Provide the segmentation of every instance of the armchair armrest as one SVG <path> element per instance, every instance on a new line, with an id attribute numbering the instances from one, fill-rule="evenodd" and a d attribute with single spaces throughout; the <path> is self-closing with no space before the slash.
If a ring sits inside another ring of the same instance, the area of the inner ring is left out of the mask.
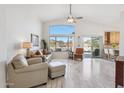
<path id="1" fill-rule="evenodd" d="M 46 63 L 38 63 L 40 64 L 36 64 L 30 65 L 26 67 L 20 69 L 16 69 L 15 72 L 17 73 L 21 73 L 30 72 L 42 69 L 48 69 L 48 64 Z"/>
<path id="2" fill-rule="evenodd" d="M 42 63 L 42 58 L 29 58 L 31 59 L 27 59 L 28 64 L 31 65 L 33 64 Z"/>

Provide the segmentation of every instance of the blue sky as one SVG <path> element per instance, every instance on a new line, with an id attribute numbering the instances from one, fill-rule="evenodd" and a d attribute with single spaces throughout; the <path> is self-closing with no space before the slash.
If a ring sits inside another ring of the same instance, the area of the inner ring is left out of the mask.
<path id="1" fill-rule="evenodd" d="M 52 34 L 73 34 L 71 33 L 75 31 L 75 27 L 72 25 L 53 25 L 49 27 L 49 33 Z"/>
<path id="2" fill-rule="evenodd" d="M 72 25 L 53 25 L 49 27 L 49 33 L 52 34 L 71 34 L 75 31 L 75 27 Z M 57 37 L 57 39 L 56 37 L 57 41 L 61 40 L 65 42 L 69 41 L 68 40 L 68 37 Z M 53 37 L 49 38 L 52 39 L 56 39 Z"/>

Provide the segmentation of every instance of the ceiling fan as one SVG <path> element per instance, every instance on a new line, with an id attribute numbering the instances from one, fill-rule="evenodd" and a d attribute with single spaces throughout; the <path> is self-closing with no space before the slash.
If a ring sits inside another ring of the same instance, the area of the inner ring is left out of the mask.
<path id="1" fill-rule="evenodd" d="M 69 7 L 70 5 L 69 14 L 69 15 L 67 19 L 67 22 L 72 23 L 76 23 L 76 19 L 77 20 L 83 19 L 83 17 L 74 17 L 72 14 L 72 5 L 70 3 Z"/>

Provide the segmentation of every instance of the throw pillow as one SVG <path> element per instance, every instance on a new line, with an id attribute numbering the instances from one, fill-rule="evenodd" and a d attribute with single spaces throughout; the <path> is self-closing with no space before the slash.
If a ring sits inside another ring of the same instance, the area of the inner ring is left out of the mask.
<path id="1" fill-rule="evenodd" d="M 47 49 L 44 49 L 43 52 L 44 55 L 47 55 L 48 53 Z"/>
<path id="2" fill-rule="evenodd" d="M 30 51 L 29 55 L 31 56 L 29 57 L 33 57 L 35 55 L 35 51 Z"/>
<path id="3" fill-rule="evenodd" d="M 43 56 L 43 53 L 39 50 L 34 54 Z"/>

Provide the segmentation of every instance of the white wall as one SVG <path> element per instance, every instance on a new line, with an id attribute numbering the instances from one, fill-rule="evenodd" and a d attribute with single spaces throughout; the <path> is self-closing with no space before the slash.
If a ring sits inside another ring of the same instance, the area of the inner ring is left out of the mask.
<path id="1" fill-rule="evenodd" d="M 106 25 L 102 24 L 89 21 L 85 20 L 81 20 L 83 21 L 79 21 L 75 24 L 71 24 L 74 25 L 75 25 L 76 38 L 78 36 L 104 36 L 104 31 L 119 31 L 120 29 L 119 28 Z M 43 37 L 48 43 L 49 41 L 49 37 L 48 39 L 49 35 L 49 31 L 48 33 L 49 30 L 49 26 L 51 25 L 54 25 L 63 24 L 67 25 L 70 24 L 66 22 L 66 20 L 61 19 L 59 20 L 54 20 L 46 22 L 43 23 Z"/>
<path id="2" fill-rule="evenodd" d="M 10 7 L 8 8 L 1 5 L 0 6 L 0 45 L 1 43 L 0 48 L 0 87 L 6 87 L 6 77 L 5 64 L 7 64 L 13 57 L 14 56 L 19 53 L 25 52 L 26 51 L 21 49 L 21 45 L 22 41 L 30 41 L 30 39 L 31 33 L 39 35 L 40 39 L 41 39 L 42 34 L 41 33 L 42 28 L 42 24 L 38 16 L 33 14 L 31 11 L 33 9 L 26 10 L 25 8 L 21 7 Z M 39 47 L 36 47 L 32 49 L 39 49 Z"/>
<path id="3" fill-rule="evenodd" d="M 89 21 L 85 20 L 83 21 L 77 22 L 76 27 L 76 36 L 83 36 L 81 37 L 86 36 L 102 36 L 103 38 L 103 44 L 104 42 L 104 32 L 107 31 L 111 31 L 109 32 L 114 31 L 118 31 L 121 29 L 114 27 L 102 24 Z"/>
<path id="4" fill-rule="evenodd" d="M 31 15 L 33 14 L 29 12 L 32 10 L 28 11 L 24 8 L 7 8 L 6 11 L 6 28 L 7 34 L 5 35 L 9 36 L 7 38 L 7 47 L 8 45 L 7 49 L 8 53 L 7 51 L 7 59 L 9 59 L 9 60 L 18 53 L 22 52 L 21 51 L 21 43 L 24 41 L 30 41 L 31 37 L 31 33 L 35 34 L 40 36 L 41 39 L 41 23 L 38 17 Z M 37 47 L 34 49 L 38 48 L 40 47 Z"/>
<path id="5" fill-rule="evenodd" d="M 6 46 L 5 33 L 5 13 L 4 8 L 0 6 L 0 87 L 5 87 L 6 86 L 5 79 L 6 81 L 5 77 L 6 77 L 5 73 L 5 69 L 6 55 Z"/>
<path id="6" fill-rule="evenodd" d="M 79 36 L 83 36 L 81 37 L 86 36 L 103 36 L 104 39 L 104 31 L 118 31 L 121 29 L 114 27 L 98 23 L 93 22 L 86 20 L 81 20 L 83 21 L 79 21 L 75 24 L 71 24 L 74 25 L 75 25 L 75 33 L 76 31 L 75 38 L 76 36 L 75 41 L 75 46 L 76 48 L 78 46 L 78 42 L 76 42 L 77 41 L 77 37 Z M 49 45 L 49 26 L 52 25 L 64 24 L 68 25 L 69 24 L 65 21 L 67 20 L 59 19 L 58 20 L 54 20 L 46 22 L 43 23 L 43 37 L 47 42 Z M 61 51 L 60 55 L 62 55 L 62 53 L 63 53 L 63 56 L 60 56 L 63 58 L 65 53 L 62 52 Z M 59 53 L 58 55 L 55 56 L 58 57 Z M 80 43 L 81 45 L 81 42 Z"/>

